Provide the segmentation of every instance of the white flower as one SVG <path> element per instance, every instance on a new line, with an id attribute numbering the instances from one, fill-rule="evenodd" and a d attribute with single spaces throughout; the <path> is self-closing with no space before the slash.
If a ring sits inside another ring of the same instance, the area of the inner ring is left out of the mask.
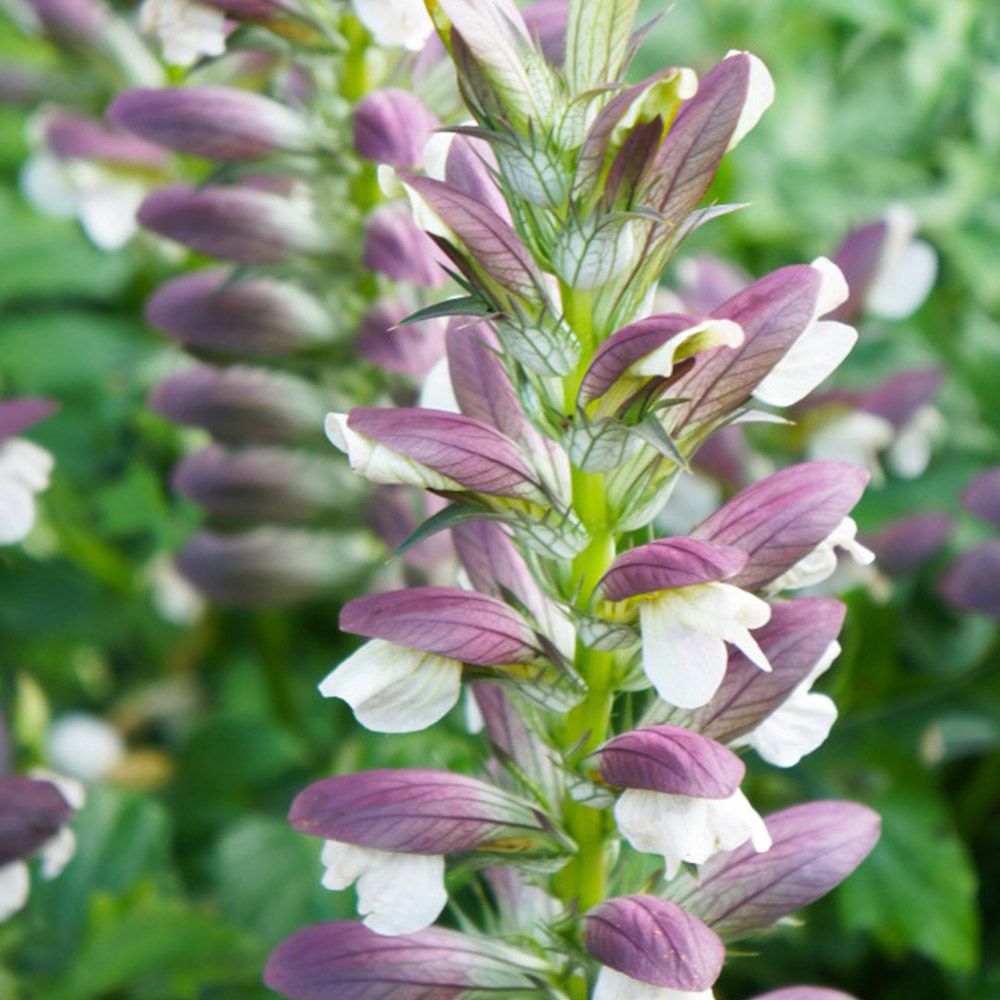
<path id="1" fill-rule="evenodd" d="M 27 901 L 30 887 L 30 880 L 28 867 L 24 861 L 16 860 L 0 867 L 0 924 L 24 907 Z"/>
<path id="2" fill-rule="evenodd" d="M 828 696 L 810 691 L 816 679 L 828 669 L 842 650 L 835 640 L 828 647 L 809 673 L 781 706 L 758 725 L 755 730 L 740 739 L 736 744 L 751 746 L 765 760 L 775 766 L 785 768 L 797 765 L 802 758 L 817 749 L 826 739 L 837 717 L 837 708 Z"/>
<path id="3" fill-rule="evenodd" d="M 875 481 L 881 481 L 883 477 L 878 455 L 892 444 L 896 433 L 892 424 L 884 418 L 864 411 L 854 411 L 837 418 L 818 429 L 810 438 L 808 445 L 808 455 L 811 460 L 845 461 L 867 470 Z"/>
<path id="4" fill-rule="evenodd" d="M 162 47 L 163 57 L 168 64 L 178 66 L 191 66 L 203 56 L 220 56 L 226 51 L 226 19 L 223 11 L 186 0 L 145 0 L 139 12 L 139 27 L 144 34 L 156 34 Z"/>
<path id="5" fill-rule="evenodd" d="M 756 851 L 763 852 L 771 847 L 771 839 L 764 822 L 740 790 L 726 799 L 710 799 L 681 795 L 675 795 L 640 789 L 626 789 L 615 803 L 614 813 L 618 828 L 635 849 L 642 852 L 663 855 L 667 879 L 676 875 L 682 863 L 702 864 L 717 852 L 733 850 L 749 840 Z"/>
<path id="6" fill-rule="evenodd" d="M 46 743 L 47 756 L 52 766 L 61 773 L 86 782 L 100 781 L 117 765 L 124 755 L 125 750 L 123 740 L 117 731 L 101 718 L 84 713 L 72 713 L 57 719 L 49 731 Z"/>
<path id="7" fill-rule="evenodd" d="M 865 303 L 868 310 L 875 315 L 887 319 L 903 319 L 915 311 L 925 299 L 934 283 L 937 273 L 937 255 L 928 243 L 913 238 L 917 228 L 917 221 L 911 210 L 901 205 L 894 205 L 886 212 L 887 234 L 874 279 L 869 286 Z"/>
<path id="8" fill-rule="evenodd" d="M 331 891 L 344 889 L 357 882 L 358 909 L 365 925 L 374 932 L 385 935 L 398 935 L 418 932 L 432 925 L 445 907 L 448 898 L 444 883 L 445 861 L 443 855 L 419 855 L 385 851 L 329 840 L 323 846 L 321 860 L 326 869 L 322 884 Z"/>
<path id="9" fill-rule="evenodd" d="M 819 319 L 845 302 L 849 294 L 847 283 L 838 266 L 826 258 L 820 256 L 810 265 L 821 274 L 821 285 L 811 323 L 753 392 L 755 398 L 771 406 L 784 407 L 793 405 L 809 394 L 831 374 L 843 361 L 857 342 L 858 334 L 854 328 L 840 322 Z"/>
<path id="10" fill-rule="evenodd" d="M 36 507 L 34 497 L 48 486 L 53 463 L 52 455 L 29 440 L 13 437 L 0 443 L 0 544 L 11 544 L 23 540 L 31 530 L 36 518 Z"/>
<path id="11" fill-rule="evenodd" d="M 857 526 L 852 518 L 848 517 L 843 519 L 836 529 L 814 549 L 769 585 L 770 591 L 791 590 L 813 586 L 829 578 L 837 568 L 838 562 L 837 549 L 845 550 L 859 565 L 870 565 L 875 559 L 874 553 L 856 540 Z"/>
<path id="12" fill-rule="evenodd" d="M 146 185 L 139 180 L 108 169 L 95 162 L 79 159 L 62 159 L 41 151 L 28 158 L 21 170 L 20 185 L 25 198 L 42 213 L 59 218 L 77 218 L 89 239 L 99 248 L 110 251 L 120 249 L 137 231 L 136 213 L 147 192 Z"/>
<path id="13" fill-rule="evenodd" d="M 598 975 L 591 1000 L 713 1000 L 712 989 L 696 992 L 684 991 L 656 986 L 636 980 L 609 967 L 602 967 Z"/>
<path id="14" fill-rule="evenodd" d="M 732 643 L 760 668 L 769 671 L 772 667 L 749 631 L 769 622 L 771 610 L 767 602 L 732 585 L 715 582 L 660 592 L 640 600 L 639 611 L 642 635 L 642 661 L 645 672 L 663 700 L 678 707 L 692 709 L 706 704 L 716 692 L 725 674 L 728 656 L 725 643 Z"/>
<path id="15" fill-rule="evenodd" d="M 416 732 L 431 726 L 452 709 L 460 697 L 462 669 L 458 661 L 437 655 L 407 648 L 374 638 L 341 663 L 319 686 L 322 696 L 341 698 L 350 705 L 359 723 L 372 731 L 388 733 Z"/>
<path id="16" fill-rule="evenodd" d="M 453 480 L 419 463 L 413 461 L 395 451 L 352 430 L 348 425 L 348 414 L 331 413 L 326 416 L 325 427 L 327 438 L 340 450 L 347 454 L 350 465 L 353 471 L 375 483 L 411 485 L 431 489 L 454 491 L 463 491 L 463 487 Z"/>
<path id="17" fill-rule="evenodd" d="M 423 0 L 351 0 L 357 16 L 372 35 L 378 44 L 384 46 L 399 46 L 414 51 L 421 50 L 434 30 Z"/>
<path id="18" fill-rule="evenodd" d="M 922 475 L 929 465 L 935 443 L 942 437 L 945 427 L 944 420 L 939 411 L 930 404 L 918 408 L 906 423 L 897 429 L 895 437 L 886 452 L 886 462 L 890 469 L 898 476 L 905 479 L 915 479 Z"/>

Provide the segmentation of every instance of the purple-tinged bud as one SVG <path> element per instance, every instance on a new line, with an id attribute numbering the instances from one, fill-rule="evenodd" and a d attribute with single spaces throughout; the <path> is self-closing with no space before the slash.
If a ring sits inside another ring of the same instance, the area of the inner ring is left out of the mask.
<path id="1" fill-rule="evenodd" d="M 744 588 L 758 588 L 776 579 L 823 543 L 844 520 L 860 498 L 869 478 L 868 473 L 851 464 L 838 462 L 810 462 L 788 467 L 746 488 L 694 529 L 694 537 L 717 544 L 736 547 L 748 556 L 746 567 L 732 578 L 731 583 Z"/>
<path id="2" fill-rule="evenodd" d="M 737 325 L 727 320 L 706 320 L 683 314 L 669 313 L 637 321 L 616 332 L 598 348 L 581 384 L 580 398 L 584 403 L 605 395 L 621 379 L 629 375 L 640 381 L 656 376 L 665 378 L 671 375 L 677 363 L 702 351 L 723 346 L 736 347 L 742 343 L 743 334 Z"/>
<path id="3" fill-rule="evenodd" d="M 366 222 L 363 255 L 363 263 L 366 268 L 384 274 L 397 281 L 407 282 L 425 288 L 441 287 L 447 279 L 442 266 L 446 261 L 436 244 L 415 224 L 409 211 L 399 206 L 386 206 L 375 211 Z"/>
<path id="4" fill-rule="evenodd" d="M 303 117 L 286 106 L 256 93 L 233 87 L 201 86 L 191 87 L 134 89 L 123 92 L 113 100 L 106 113 L 109 121 L 145 139 L 177 151 L 222 162 L 238 162 L 258 159 L 276 152 L 304 152 L 315 148 L 315 134 Z"/>
<path id="5" fill-rule="evenodd" d="M 746 566 L 747 554 L 729 545 L 689 538 L 671 538 L 658 540 L 632 549 L 617 557 L 599 585 L 602 598 L 609 601 L 622 601 L 631 597 L 731 579 Z"/>
<path id="6" fill-rule="evenodd" d="M 54 783 L 16 775 L 0 778 L 0 867 L 31 855 L 53 838 L 73 814 L 73 810 Z"/>
<path id="7" fill-rule="evenodd" d="M 353 130 L 355 147 L 358 153 L 373 162 L 400 167 L 421 167 L 424 148 L 432 133 L 441 123 L 415 96 L 406 91 L 391 88 L 371 92 L 359 103 L 353 114 Z"/>
<path id="8" fill-rule="evenodd" d="M 317 300 L 295 286 L 266 277 L 257 277 L 234 280 L 231 270 L 221 268 L 198 271 L 175 278 L 161 286 L 146 303 L 145 316 L 148 323 L 191 347 L 220 354 L 270 356 L 283 355 L 333 340 L 335 330 L 331 318 Z"/>
<path id="9" fill-rule="evenodd" d="M 903 372 L 857 397 L 857 407 L 867 412 L 883 418 L 898 429 L 908 423 L 920 409 L 936 395 L 943 381 L 944 375 L 940 369 L 932 368 Z"/>
<path id="10" fill-rule="evenodd" d="M 366 771 L 321 780 L 307 787 L 295 798 L 288 817 L 291 825 L 304 834 L 383 851 L 437 855 L 463 853 L 539 849 L 562 854 L 567 846 L 548 820 L 528 803 L 495 786 L 472 778 L 441 770 L 403 769 Z"/>
<path id="11" fill-rule="evenodd" d="M 711 254 L 701 254 L 678 260 L 677 271 L 679 284 L 678 293 L 688 311 L 701 316 L 710 313 L 744 289 L 752 280 L 748 274 L 728 261 Z"/>
<path id="12" fill-rule="evenodd" d="M 373 488 L 365 509 L 366 523 L 386 544 L 390 551 L 397 550 L 426 519 L 444 507 L 446 503 L 437 496 L 398 485 L 384 485 Z M 453 565 L 454 550 L 447 532 L 441 532 L 429 536 L 406 550 L 403 559 L 434 578 L 442 568 Z"/>
<path id="13" fill-rule="evenodd" d="M 736 938 L 767 929 L 779 920 L 815 901 L 836 887 L 867 857 L 879 838 L 881 822 L 877 813 L 858 803 L 828 800 L 811 802 L 775 813 L 765 819 L 773 844 L 769 851 L 758 853 L 746 844 L 731 852 L 719 854 L 701 866 L 697 880 L 685 874 L 670 886 L 670 897 L 724 937 Z"/>
<path id="14" fill-rule="evenodd" d="M 168 155 L 163 148 L 136 136 L 110 129 L 98 120 L 82 115 L 66 113 L 55 113 L 46 117 L 44 124 L 45 143 L 55 156 L 62 159 L 81 159 L 101 161 L 116 165 L 157 170 L 162 169 L 167 165 Z"/>
<path id="15" fill-rule="evenodd" d="M 655 725 L 622 734 L 611 739 L 596 751 L 600 759 L 600 773 L 605 782 L 615 787 L 641 789 L 668 794 L 714 799 L 728 798 L 737 791 L 745 773 L 745 766 L 735 754 L 714 740 L 691 730 L 668 725 Z"/>
<path id="16" fill-rule="evenodd" d="M 50 415 L 58 409 L 58 404 L 50 399 L 39 397 L 20 397 L 0 401 L 0 441 L 22 433 Z"/>
<path id="17" fill-rule="evenodd" d="M 223 606 L 248 608 L 265 607 L 283 607 L 313 599 L 336 587 L 356 584 L 370 569 L 376 553 L 362 535 L 270 527 L 231 535 L 216 534 L 204 531 L 196 535 L 177 556 L 177 568 L 191 584 L 213 602 Z"/>
<path id="18" fill-rule="evenodd" d="M 469 251 L 475 263 L 487 277 L 502 288 L 515 294 L 530 295 L 536 293 L 538 282 L 534 260 L 516 231 L 502 218 L 481 202 L 459 190 L 434 179 L 401 172 L 400 179 L 427 203 L 432 210 Z"/>
<path id="19" fill-rule="evenodd" d="M 644 202 L 666 218 L 666 225 L 672 229 L 684 221 L 695 208 L 710 186 L 723 156 L 753 127 L 773 97 L 773 85 L 765 67 L 757 58 L 743 51 L 730 55 L 714 66 L 702 79 L 694 96 L 683 102 L 662 146 L 646 170 Z"/>
<path id="20" fill-rule="evenodd" d="M 941 591 L 950 603 L 963 611 L 1000 618 L 1000 540 L 990 540 L 965 553 L 948 572 L 941 584 Z"/>
<path id="21" fill-rule="evenodd" d="M 691 372 L 681 377 L 673 386 L 672 393 L 689 401 L 676 408 L 675 433 L 679 428 L 714 423 L 746 404 L 754 392 L 816 318 L 827 276 L 825 271 L 810 265 L 796 265 L 777 270 L 760 279 L 713 311 L 713 318 L 731 320 L 744 330 L 744 342 L 737 350 L 721 347 L 705 354 Z"/>
<path id="22" fill-rule="evenodd" d="M 951 532 L 954 520 L 944 513 L 927 513 L 901 519 L 877 532 L 863 537 L 863 544 L 874 552 L 878 569 L 890 576 L 900 576 L 913 572 L 942 548 Z"/>
<path id="23" fill-rule="evenodd" d="M 1000 528 L 1000 466 L 988 470 L 978 476 L 967 486 L 962 496 L 962 501 L 964 508 L 974 515 Z"/>
<path id="24" fill-rule="evenodd" d="M 486 666 L 496 666 L 534 661 L 539 656 L 535 638 L 531 630 L 515 611 L 496 598 L 475 592 L 443 587 L 416 587 L 409 589 L 366 596 L 352 600 L 341 609 L 339 626 L 342 630 L 468 663 Z"/>
<path id="25" fill-rule="evenodd" d="M 537 959 L 485 939 L 437 928 L 399 936 L 383 936 L 356 922 L 332 922 L 310 926 L 285 939 L 271 955 L 263 976 L 266 986 L 296 1000 L 460 1000 L 467 995 L 479 997 L 497 995 L 505 1000 L 537 995 L 536 976 L 543 969 Z"/>
<path id="26" fill-rule="evenodd" d="M 397 481 L 385 479 L 377 466 L 379 445 L 403 456 L 462 488 L 491 496 L 519 498 L 540 496 L 539 488 L 520 451 L 510 440 L 489 425 L 460 414 L 415 408 L 354 408 L 345 421 L 327 420 L 328 434 L 341 435 L 340 449 L 348 452 L 354 470 L 378 482 Z M 447 485 L 430 484 L 431 488 L 449 489 Z"/>
<path id="27" fill-rule="evenodd" d="M 773 668 L 770 672 L 762 671 L 739 650 L 731 650 L 724 680 L 718 691 L 706 705 L 693 711 L 662 708 L 654 713 L 657 719 L 683 725 L 722 743 L 731 743 L 753 731 L 756 726 L 783 705 L 810 674 L 839 635 L 847 609 L 840 601 L 821 597 L 805 597 L 773 605 L 770 620 L 754 632 L 754 637 Z"/>
<path id="28" fill-rule="evenodd" d="M 495 154 L 489 144 L 482 140 L 463 135 L 455 135 L 450 142 L 445 162 L 445 181 L 451 187 L 468 195 L 489 208 L 506 223 L 511 224 L 510 209 L 498 186 L 496 178 L 498 167 Z"/>
<path id="29" fill-rule="evenodd" d="M 277 0 L 197 0 L 205 6 L 213 7 L 224 12 L 234 18 L 249 21 L 267 21 L 296 16 L 296 12 L 287 4 Z"/>
<path id="30" fill-rule="evenodd" d="M 388 371 L 412 377 L 424 377 L 444 353 L 446 324 L 439 319 L 398 326 L 413 310 L 400 300 L 377 302 L 364 317 L 355 345 L 359 353 L 375 364 Z"/>
<path id="31" fill-rule="evenodd" d="M 589 953 L 603 965 L 642 983 L 685 992 L 697 992 L 710 989 L 720 974 L 725 956 L 724 945 L 715 932 L 675 904 L 651 895 L 640 894 L 607 900 L 586 914 L 586 946 Z"/>
<path id="32" fill-rule="evenodd" d="M 279 444 L 320 433 L 326 408 L 317 392 L 309 382 L 292 375 L 249 366 L 217 367 L 200 365 L 169 378 L 156 388 L 149 399 L 152 408 L 174 422 L 203 429 L 222 442 L 232 444 L 254 443 Z"/>
<path id="33" fill-rule="evenodd" d="M 60 44 L 84 47 L 95 46 L 100 40 L 108 21 L 108 10 L 93 0 L 28 0 L 29 4 L 47 34 Z"/>
<path id="34" fill-rule="evenodd" d="M 327 519 L 361 501 L 360 483 L 344 470 L 342 464 L 323 457 L 276 447 L 255 447 L 232 451 L 213 445 L 184 458 L 173 471 L 172 484 L 177 492 L 203 507 L 211 517 L 226 521 L 245 522 L 309 523 Z"/>
<path id="35" fill-rule="evenodd" d="M 695 454 L 692 459 L 692 464 L 727 486 L 738 489 L 746 485 L 748 478 L 749 451 L 742 427 L 731 425 L 715 432 Z"/>
<path id="36" fill-rule="evenodd" d="M 528 29 L 548 61 L 554 66 L 562 66 L 565 52 L 568 5 L 567 0 L 537 0 L 522 9 L 521 13 Z"/>
<path id="37" fill-rule="evenodd" d="M 841 991 L 822 987 L 800 986 L 794 986 L 773 991 L 757 996 L 752 1000 L 855 1000 L 857 999 Z"/>
<path id="38" fill-rule="evenodd" d="M 144 200 L 137 214 L 138 221 L 149 230 L 198 252 L 247 265 L 274 264 L 295 253 L 321 254 L 332 249 L 330 236 L 318 221 L 300 210 L 288 199 L 250 188 L 213 186 L 198 188 L 176 185 L 155 191 Z"/>

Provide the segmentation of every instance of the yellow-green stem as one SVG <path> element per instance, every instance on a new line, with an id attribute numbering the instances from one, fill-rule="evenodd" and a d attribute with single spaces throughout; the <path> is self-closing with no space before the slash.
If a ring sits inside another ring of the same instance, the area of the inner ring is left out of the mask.
<path id="1" fill-rule="evenodd" d="M 570 584 L 578 607 L 588 610 L 597 585 L 615 557 L 615 539 L 609 523 L 607 499 L 603 476 L 573 468 L 572 473 L 572 498 L 574 510 L 591 537 L 589 544 L 573 561 Z M 553 888 L 565 902 L 575 901 L 581 912 L 591 908 L 605 897 L 606 877 L 605 814 L 601 811 L 567 799 L 564 808 L 566 829 L 578 846 L 577 856 L 553 879 Z M 587 697 L 567 717 L 562 736 L 563 749 L 586 753 L 604 741 L 607 735 L 613 702 L 613 660 L 611 654 L 595 651 L 578 641 L 575 664 L 588 686 Z M 595 349 L 592 324 L 590 295 L 563 286 L 562 293 L 564 316 L 581 344 L 581 359 L 576 371 L 565 377 L 563 386 L 565 411 L 570 420 L 575 417 L 575 402 L 581 381 Z M 567 987 L 574 1000 L 586 997 L 586 987 L 582 980 L 573 980 Z"/>

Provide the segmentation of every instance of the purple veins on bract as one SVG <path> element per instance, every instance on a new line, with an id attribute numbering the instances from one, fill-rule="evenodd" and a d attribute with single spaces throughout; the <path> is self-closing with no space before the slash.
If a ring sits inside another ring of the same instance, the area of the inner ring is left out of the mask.
<path id="1" fill-rule="evenodd" d="M 718 936 L 695 917 L 673 903 L 654 896 L 641 894 L 607 900 L 586 914 L 586 944 L 588 952 L 602 964 L 641 982 L 670 989 L 694 992 L 709 989 L 719 976 L 725 956 L 724 946 Z"/>
<path id="2" fill-rule="evenodd" d="M 443 587 L 416 587 L 410 589 L 361 597 L 348 602 L 340 612 L 340 629 L 461 661 L 486 666 L 520 663 L 537 659 L 539 655 L 535 638 L 531 630 L 515 611 L 496 598 L 475 592 Z"/>

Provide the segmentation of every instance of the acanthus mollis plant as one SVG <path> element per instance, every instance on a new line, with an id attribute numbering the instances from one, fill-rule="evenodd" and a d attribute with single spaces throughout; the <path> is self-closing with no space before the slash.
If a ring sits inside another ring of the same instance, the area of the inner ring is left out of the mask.
<path id="1" fill-rule="evenodd" d="M 421 730 L 444 717 L 466 691 L 492 757 L 476 777 L 423 767 L 331 777 L 303 790 L 291 808 L 292 825 L 323 842 L 324 883 L 333 890 L 356 884 L 362 921 L 321 924 L 296 933 L 274 951 L 264 978 L 271 987 L 298 1000 L 429 1000 L 488 996 L 708 999 L 723 968 L 727 943 L 760 933 L 833 888 L 863 860 L 878 838 L 879 818 L 851 802 L 809 802 L 762 817 L 744 791 L 744 745 L 778 766 L 789 766 L 823 742 L 837 710 L 812 684 L 836 657 L 844 606 L 830 598 L 788 597 L 788 590 L 833 571 L 838 547 L 857 552 L 851 515 L 868 473 L 842 462 L 809 462 L 785 468 L 739 492 L 686 535 L 659 537 L 652 525 L 697 450 L 726 426 L 796 404 L 837 367 L 857 337 L 852 327 L 827 318 L 849 295 L 839 268 L 824 259 L 770 273 L 706 313 L 655 313 L 653 303 L 660 275 L 686 234 L 725 208 L 700 208 L 723 156 L 750 130 L 772 99 L 771 77 L 753 55 L 733 51 L 698 82 L 690 69 L 667 69 L 633 86 L 622 79 L 643 31 L 634 32 L 635 1 L 571 0 L 562 62 L 551 64 L 510 0 L 428 0 L 428 10 L 451 56 L 474 124 L 457 128 L 442 177 L 411 170 L 382 171 L 384 187 L 403 190 L 465 292 L 431 310 L 450 318 L 444 362 L 433 371 L 416 407 L 353 409 L 327 418 L 327 433 L 357 473 L 377 483 L 420 486 L 448 503 L 402 547 L 448 528 L 463 568 L 456 586 L 418 587 L 351 600 L 341 611 L 341 628 L 367 640 L 320 685 L 324 696 L 345 699 L 365 727 L 384 734 Z M 831 992 L 803 986 L 785 994 L 814 1000 Z"/>
<path id="2" fill-rule="evenodd" d="M 375 178 L 378 164 L 419 170 L 427 143 L 440 122 L 412 92 L 379 84 L 405 82 L 417 73 L 416 58 L 404 48 L 379 50 L 346 3 L 321 12 L 306 5 L 185 5 L 192 32 L 207 10 L 223 9 L 246 29 L 228 41 L 230 59 L 269 30 L 280 49 L 245 87 L 213 81 L 211 60 L 194 68 L 183 86 L 127 89 L 111 102 L 106 115 L 113 126 L 176 153 L 174 184 L 151 193 L 137 211 L 144 228 L 197 254 L 187 272 L 165 282 L 147 303 L 147 320 L 184 346 L 200 362 L 168 378 L 151 396 L 155 410 L 182 425 L 209 433 L 214 442 L 184 459 L 174 472 L 174 487 L 204 509 L 208 525 L 178 556 L 184 576 L 217 603 L 251 606 L 293 603 L 339 585 L 354 583 L 375 563 L 380 550 L 361 527 L 365 490 L 327 451 L 321 432 L 322 414 L 339 399 L 415 395 L 414 385 L 443 353 L 444 323 L 440 319 L 395 332 L 394 325 L 435 296 L 448 277 L 434 259 L 434 244 L 399 206 L 383 203 Z M 382 364 L 381 370 L 348 365 L 356 350 Z M 163 42 L 180 44 L 173 24 Z M 168 5 L 150 0 L 149 9 L 168 13 Z M 203 267 L 203 257 L 216 257 L 221 266 Z M 204 38 L 202 57 L 217 54 Z"/>

